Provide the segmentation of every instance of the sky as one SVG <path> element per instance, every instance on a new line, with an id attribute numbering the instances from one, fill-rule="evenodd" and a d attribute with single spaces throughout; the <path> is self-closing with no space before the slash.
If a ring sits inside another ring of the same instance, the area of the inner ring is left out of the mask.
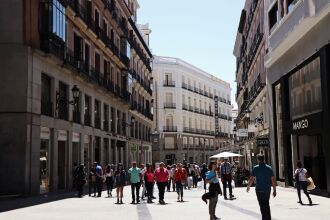
<path id="1" fill-rule="evenodd" d="M 152 32 L 150 36 L 150 47 L 154 55 L 176 57 L 182 59 L 195 66 L 230 83 L 232 89 L 231 94 L 235 109 L 236 107 L 235 98 L 236 86 L 235 82 L 236 61 L 233 52 L 241 11 L 244 5 L 244 0 L 167 0 L 138 0 L 140 7 L 138 11 L 138 23 L 143 24 L 148 23 Z"/>

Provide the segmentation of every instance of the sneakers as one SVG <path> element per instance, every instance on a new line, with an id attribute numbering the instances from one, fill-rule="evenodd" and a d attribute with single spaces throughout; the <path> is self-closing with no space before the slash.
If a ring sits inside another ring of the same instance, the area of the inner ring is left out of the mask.
<path id="1" fill-rule="evenodd" d="M 180 202 L 180 198 L 178 194 L 177 201 Z"/>

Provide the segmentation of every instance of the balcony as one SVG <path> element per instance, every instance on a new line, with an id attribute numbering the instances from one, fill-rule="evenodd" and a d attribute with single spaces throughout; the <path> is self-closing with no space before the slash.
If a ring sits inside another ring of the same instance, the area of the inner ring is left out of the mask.
<path id="1" fill-rule="evenodd" d="M 296 4 L 290 13 L 280 20 L 278 24 L 272 29 L 269 38 L 269 51 L 268 56 L 265 57 L 267 67 L 269 62 L 273 63 L 293 45 L 303 36 L 309 31 L 325 16 L 324 11 L 329 11 L 330 4 L 330 0 L 310 0 L 306 1 L 300 1 L 296 3 Z M 276 54 L 275 51 L 279 51 Z"/>
<path id="2" fill-rule="evenodd" d="M 188 89 L 188 85 L 186 83 L 182 83 L 182 88 L 189 90 Z"/>
<path id="3" fill-rule="evenodd" d="M 163 126 L 163 132 L 177 132 L 177 126 Z"/>
<path id="4" fill-rule="evenodd" d="M 52 102 L 42 101 L 41 102 L 41 114 L 44 115 L 52 117 L 53 115 L 53 104 Z"/>
<path id="5" fill-rule="evenodd" d="M 87 114 L 85 114 L 84 117 L 84 125 L 89 126 L 91 126 L 91 116 Z"/>
<path id="6" fill-rule="evenodd" d="M 163 86 L 166 87 L 175 87 L 175 81 L 168 80 L 164 80 L 163 82 Z"/>
<path id="7" fill-rule="evenodd" d="M 169 109 L 176 109 L 176 103 L 170 102 L 165 102 L 164 104 L 164 108 Z"/>
<path id="8" fill-rule="evenodd" d="M 123 89 L 116 85 L 111 81 L 105 78 L 104 74 L 88 63 L 83 60 L 74 57 L 74 52 L 65 46 L 64 42 L 56 36 L 52 34 L 48 34 L 46 39 L 42 42 L 41 49 L 47 53 L 51 53 L 61 60 L 63 61 L 63 65 L 67 65 L 67 67 L 78 73 L 82 77 L 105 89 L 107 91 L 112 93 L 120 98 L 125 102 L 129 102 L 130 95 L 128 91 Z M 152 92 L 150 88 L 149 93 Z"/>

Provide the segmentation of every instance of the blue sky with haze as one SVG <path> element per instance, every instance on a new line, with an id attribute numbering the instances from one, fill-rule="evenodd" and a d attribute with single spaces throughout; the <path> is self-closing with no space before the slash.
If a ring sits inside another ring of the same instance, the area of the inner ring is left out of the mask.
<path id="1" fill-rule="evenodd" d="M 143 24 L 147 22 L 152 30 L 150 41 L 150 46 L 154 54 L 164 56 L 178 57 L 230 83 L 232 90 L 232 102 L 235 102 L 235 98 L 236 84 L 234 83 L 235 77 L 236 62 L 233 53 L 233 49 L 241 11 L 244 5 L 244 0 L 143 0 L 138 0 L 140 5 L 138 13 L 138 22 Z"/>

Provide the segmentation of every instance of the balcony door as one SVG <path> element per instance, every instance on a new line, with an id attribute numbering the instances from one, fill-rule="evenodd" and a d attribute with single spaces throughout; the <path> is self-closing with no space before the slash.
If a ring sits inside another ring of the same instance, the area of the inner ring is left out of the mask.
<path id="1" fill-rule="evenodd" d="M 83 54 L 83 41 L 81 37 L 75 33 L 74 34 L 74 57 L 75 61 L 82 60 Z"/>

